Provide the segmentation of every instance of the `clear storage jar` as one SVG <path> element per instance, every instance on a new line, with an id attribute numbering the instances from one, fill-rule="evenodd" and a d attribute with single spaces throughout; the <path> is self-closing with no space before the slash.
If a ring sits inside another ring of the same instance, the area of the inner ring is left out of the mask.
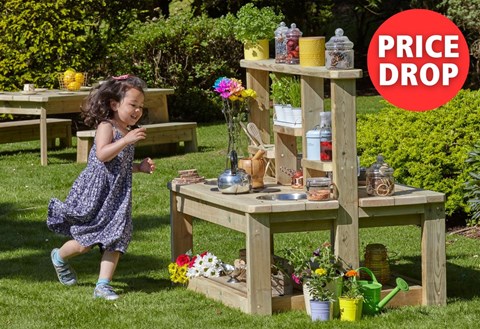
<path id="1" fill-rule="evenodd" d="M 367 169 L 366 174 L 366 190 L 368 195 L 377 196 L 390 196 L 394 194 L 394 170 L 388 164 L 384 162 L 383 156 L 379 155 L 377 158 L 377 162 Z"/>
<path id="2" fill-rule="evenodd" d="M 275 63 L 284 63 L 286 62 L 287 52 L 287 42 L 286 33 L 287 33 L 289 29 L 286 25 L 285 22 L 281 22 L 275 31 Z"/>
<path id="3" fill-rule="evenodd" d="M 343 35 L 344 31 L 340 28 L 335 29 L 335 35 L 327 42 L 325 46 L 326 50 L 325 56 L 326 66 L 327 69 L 335 70 L 336 69 L 352 69 L 354 66 L 354 58 L 353 43 L 347 37 Z"/>
<path id="4" fill-rule="evenodd" d="M 303 33 L 297 28 L 295 23 L 291 23 L 291 28 L 287 30 L 286 36 L 287 42 L 286 46 L 287 54 L 285 63 L 290 64 L 299 64 L 299 39 L 302 35 Z"/>
<path id="5" fill-rule="evenodd" d="M 335 198 L 335 186 L 332 182 L 331 177 L 316 177 L 312 178 L 307 178 L 306 182 L 307 196 L 307 200 L 312 201 L 323 201 L 330 200 Z"/>

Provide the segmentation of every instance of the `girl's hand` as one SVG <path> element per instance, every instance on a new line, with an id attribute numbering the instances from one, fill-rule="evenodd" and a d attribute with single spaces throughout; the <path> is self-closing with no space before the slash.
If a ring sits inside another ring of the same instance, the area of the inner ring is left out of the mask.
<path id="1" fill-rule="evenodd" d="M 150 158 L 145 158 L 138 166 L 138 171 L 151 174 L 155 169 L 155 165 L 152 159 Z"/>
<path id="2" fill-rule="evenodd" d="M 147 139 L 146 138 L 146 128 L 140 127 L 141 128 L 137 128 L 130 131 L 124 136 L 125 142 L 128 144 L 133 144 L 141 140 Z"/>

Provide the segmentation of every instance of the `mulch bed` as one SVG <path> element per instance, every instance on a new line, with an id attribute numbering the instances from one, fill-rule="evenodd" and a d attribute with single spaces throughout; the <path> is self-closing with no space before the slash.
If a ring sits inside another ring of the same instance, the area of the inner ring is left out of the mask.
<path id="1" fill-rule="evenodd" d="M 472 226 L 474 227 L 455 227 L 448 229 L 448 235 L 452 235 L 456 234 L 464 236 L 468 238 L 476 239 L 480 239 L 480 227 L 476 226 Z"/>

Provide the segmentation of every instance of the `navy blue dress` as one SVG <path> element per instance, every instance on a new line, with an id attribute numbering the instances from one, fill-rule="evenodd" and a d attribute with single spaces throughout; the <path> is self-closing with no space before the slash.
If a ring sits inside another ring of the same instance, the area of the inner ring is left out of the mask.
<path id="1" fill-rule="evenodd" d="M 96 156 L 96 145 L 95 142 L 89 154 L 87 166 L 75 181 L 64 203 L 55 198 L 51 198 L 48 209 L 47 227 L 57 233 L 69 236 L 85 247 L 99 245 L 102 250 L 125 252 L 131 239 L 133 227 L 131 217 L 132 176 L 134 153 L 134 145 L 127 145 L 113 160 L 103 163 Z M 114 142 L 124 136 L 114 126 Z"/>

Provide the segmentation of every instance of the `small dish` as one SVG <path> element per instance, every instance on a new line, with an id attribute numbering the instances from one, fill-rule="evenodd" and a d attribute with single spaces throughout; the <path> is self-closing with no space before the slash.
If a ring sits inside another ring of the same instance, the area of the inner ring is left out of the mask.
<path id="1" fill-rule="evenodd" d="M 35 92 L 43 92 L 47 91 L 47 88 L 35 88 Z"/>
<path id="2" fill-rule="evenodd" d="M 33 95 L 38 93 L 35 91 L 21 91 L 21 94 L 28 95 Z"/>
<path id="3" fill-rule="evenodd" d="M 75 92 L 69 91 L 62 91 L 58 92 L 58 94 L 69 95 L 67 94 L 72 94 Z"/>

